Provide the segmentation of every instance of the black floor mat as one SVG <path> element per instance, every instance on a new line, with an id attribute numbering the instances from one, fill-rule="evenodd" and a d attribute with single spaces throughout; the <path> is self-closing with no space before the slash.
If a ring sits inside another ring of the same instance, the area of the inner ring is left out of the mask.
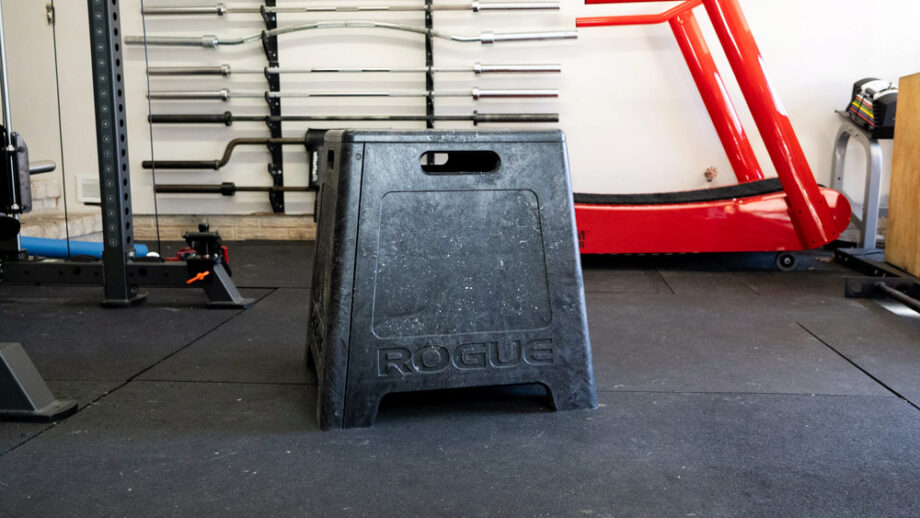
<path id="1" fill-rule="evenodd" d="M 682 256 L 585 259 L 585 278 L 593 354 L 601 407 L 596 411 L 553 413 L 540 387 L 490 388 L 386 397 L 375 428 L 320 433 L 315 421 L 316 378 L 303 367 L 312 243 L 230 243 L 234 278 L 246 295 L 260 300 L 247 311 L 206 310 L 201 290 L 151 290 L 147 304 L 121 310 L 100 308 L 101 289 L 0 286 L 0 341 L 20 341 L 58 396 L 77 398 L 84 407 L 74 416 L 55 425 L 0 423 L 0 516 L 107 515 L 516 516 L 915 516 L 919 514 L 920 410 L 894 394 L 920 403 L 920 319 L 895 315 L 874 301 L 843 298 L 845 271 L 815 255 L 807 270 L 786 274 L 769 270 L 769 257 L 756 255 L 754 263 L 727 256 Z"/>
<path id="2" fill-rule="evenodd" d="M 307 307 L 310 291 L 303 289 L 278 289 L 250 309 L 174 356 L 164 361 L 143 375 L 141 379 L 262 383 L 315 383 L 315 376 L 306 369 L 304 356 L 308 320 Z"/>
<path id="3" fill-rule="evenodd" d="M 375 428 L 323 433 L 314 429 L 312 387 L 273 385 L 136 382 L 0 459 L 0 497 L 9 516 L 62 515 L 77 509 L 84 515 L 146 515 L 157 509 L 185 515 L 435 516 L 688 516 L 911 516 L 920 512 L 916 481 L 920 471 L 920 414 L 895 397 L 874 397 L 601 393 L 599 411 L 555 414 L 514 403 L 509 411 L 496 411 L 493 403 L 448 402 L 437 410 L 412 405 L 388 414 Z"/>

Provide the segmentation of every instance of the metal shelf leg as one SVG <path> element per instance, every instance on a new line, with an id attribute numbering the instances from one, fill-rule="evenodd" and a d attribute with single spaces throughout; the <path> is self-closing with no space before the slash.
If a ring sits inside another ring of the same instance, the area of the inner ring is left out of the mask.
<path id="1" fill-rule="evenodd" d="M 841 127 L 836 138 L 832 166 L 832 188 L 843 193 L 846 154 L 849 143 L 854 140 L 860 143 L 866 151 L 867 157 L 867 164 L 864 199 L 861 206 L 853 205 L 853 215 L 861 232 L 860 247 L 866 249 L 875 249 L 878 241 L 879 216 L 881 208 L 881 185 L 883 161 L 883 155 L 879 141 L 868 136 L 860 129 L 846 122 Z"/>

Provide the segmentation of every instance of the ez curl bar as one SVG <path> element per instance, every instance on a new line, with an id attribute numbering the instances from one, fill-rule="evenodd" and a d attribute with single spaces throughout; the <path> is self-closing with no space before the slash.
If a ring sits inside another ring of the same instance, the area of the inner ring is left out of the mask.
<path id="1" fill-rule="evenodd" d="M 186 36 L 140 36 L 134 35 L 126 36 L 124 40 L 127 45 L 173 46 L 216 48 L 223 46 L 234 46 L 260 42 L 265 38 L 312 30 L 333 29 L 363 29 L 372 28 L 428 35 L 434 38 L 465 43 L 476 43 L 487 44 L 511 42 L 577 39 L 577 30 L 567 30 L 499 33 L 485 30 L 478 35 L 457 35 L 434 29 L 409 25 L 372 21 L 347 20 L 345 21 L 321 21 L 268 30 L 246 36 L 233 38 L 224 38 L 214 35 Z"/>

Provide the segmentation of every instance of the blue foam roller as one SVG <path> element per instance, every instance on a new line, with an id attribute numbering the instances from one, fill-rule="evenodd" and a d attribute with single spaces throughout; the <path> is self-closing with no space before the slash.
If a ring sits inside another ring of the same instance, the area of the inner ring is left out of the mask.
<path id="1" fill-rule="evenodd" d="M 60 239 L 56 239 L 21 236 L 21 246 L 31 254 L 37 256 L 51 258 L 68 258 L 68 245 L 66 240 Z M 70 241 L 69 251 L 71 256 L 88 256 L 101 258 L 104 245 L 100 242 Z M 147 246 L 139 244 L 135 246 L 136 256 L 143 257 L 147 255 L 149 250 Z"/>

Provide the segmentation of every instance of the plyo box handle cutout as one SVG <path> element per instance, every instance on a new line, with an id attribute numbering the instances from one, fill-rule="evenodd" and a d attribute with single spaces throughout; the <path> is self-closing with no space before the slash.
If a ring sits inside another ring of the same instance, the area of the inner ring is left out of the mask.
<path id="1" fill-rule="evenodd" d="M 501 160 L 498 154 L 493 151 L 483 150 L 467 150 L 465 151 L 429 151 L 422 154 L 420 158 L 420 165 L 423 172 L 429 175 L 463 175 L 488 174 L 497 172 L 501 164 Z"/>

